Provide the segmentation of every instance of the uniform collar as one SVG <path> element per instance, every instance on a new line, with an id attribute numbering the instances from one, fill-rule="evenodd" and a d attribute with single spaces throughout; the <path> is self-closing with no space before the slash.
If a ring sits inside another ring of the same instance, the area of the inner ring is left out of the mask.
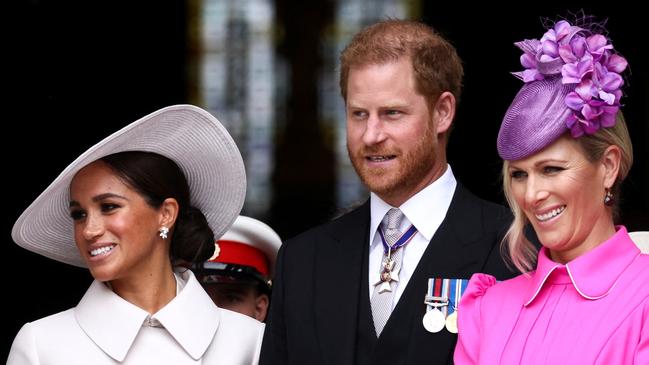
<path id="1" fill-rule="evenodd" d="M 446 171 L 436 180 L 417 193 L 399 207 L 394 207 L 400 209 L 406 218 L 408 223 L 414 225 L 418 231 L 427 241 L 431 240 L 433 235 L 444 219 L 450 205 L 457 186 L 457 182 L 454 176 L 450 165 L 447 164 Z M 370 222 L 370 246 L 374 241 L 374 237 L 380 224 L 388 210 L 394 208 L 385 202 L 375 193 L 371 193 L 370 198 L 371 224 Z M 401 227 L 403 233 L 407 227 Z"/>
<path id="2" fill-rule="evenodd" d="M 115 360 L 119 362 L 123 361 L 133 344 L 145 321 L 149 316 L 147 312 L 118 296 L 103 283 L 95 280 L 73 312 L 79 325 L 98 347 Z M 191 271 L 187 270 L 178 275 L 185 283 L 184 288 L 166 305 L 151 317 L 163 326 L 162 330 L 166 330 L 194 360 L 199 360 L 203 355 L 211 343 L 219 324 L 220 312 L 195 278 Z"/>
<path id="3" fill-rule="evenodd" d="M 537 268 L 532 277 L 532 283 L 525 306 L 531 304 L 548 281 L 553 271 L 559 276 L 565 276 L 579 294 L 585 299 L 594 300 L 600 299 L 608 295 L 614 287 L 622 274 L 640 255 L 640 251 L 630 238 L 624 226 L 618 226 L 617 232 L 607 240 L 592 250 L 564 265 L 551 261 L 548 249 L 544 247 L 539 251 Z"/>

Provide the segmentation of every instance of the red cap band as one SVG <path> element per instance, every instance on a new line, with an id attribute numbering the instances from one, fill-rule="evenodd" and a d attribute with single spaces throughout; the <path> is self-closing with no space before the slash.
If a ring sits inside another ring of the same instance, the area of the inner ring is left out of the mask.
<path id="1" fill-rule="evenodd" d="M 220 248 L 220 252 L 216 259 L 210 260 L 212 262 L 217 262 L 247 266 L 255 268 L 258 272 L 267 277 L 269 276 L 269 265 L 268 260 L 262 251 L 250 245 L 234 241 L 223 240 L 219 240 L 218 244 Z"/>

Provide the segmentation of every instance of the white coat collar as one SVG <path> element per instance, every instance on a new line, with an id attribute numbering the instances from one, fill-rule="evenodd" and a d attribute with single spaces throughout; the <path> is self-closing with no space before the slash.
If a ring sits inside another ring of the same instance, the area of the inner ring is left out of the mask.
<path id="1" fill-rule="evenodd" d="M 74 310 L 75 317 L 79 325 L 92 341 L 107 354 L 118 362 L 122 362 L 128 353 L 148 315 L 147 312 L 118 296 L 103 283 L 95 280 Z M 199 360 L 203 355 L 211 343 L 219 325 L 220 311 L 200 285 L 191 271 L 187 270 L 179 274 L 186 283 L 178 295 L 151 317 L 158 320 L 166 330 L 194 360 Z"/>

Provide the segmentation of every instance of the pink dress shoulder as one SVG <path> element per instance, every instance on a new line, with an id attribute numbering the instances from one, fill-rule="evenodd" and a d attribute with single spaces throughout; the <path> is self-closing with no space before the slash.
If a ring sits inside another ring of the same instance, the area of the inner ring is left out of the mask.
<path id="1" fill-rule="evenodd" d="M 489 275 L 475 274 L 470 281 L 458 307 L 458 341 L 454 358 L 455 364 L 524 364 L 528 365 L 555 364 L 649 364 L 649 278 L 649 255 L 642 254 L 629 237 L 624 227 L 620 227 L 615 235 L 595 249 L 565 265 L 551 261 L 545 248 L 540 252 L 536 271 L 499 283 Z"/>

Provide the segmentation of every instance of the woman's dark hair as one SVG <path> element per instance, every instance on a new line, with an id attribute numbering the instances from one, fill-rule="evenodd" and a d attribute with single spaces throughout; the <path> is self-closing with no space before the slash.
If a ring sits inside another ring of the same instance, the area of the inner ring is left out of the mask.
<path id="1" fill-rule="evenodd" d="M 204 215 L 198 208 L 191 206 L 189 186 L 183 172 L 175 162 L 161 155 L 152 152 L 134 151 L 128 151 L 112 154 L 101 158 L 124 182 L 138 192 L 152 208 L 160 208 L 165 199 L 173 198 L 178 202 L 179 210 L 171 238 L 170 255 L 173 264 L 180 260 L 190 263 L 204 262 L 213 254 L 214 235 Z"/>

